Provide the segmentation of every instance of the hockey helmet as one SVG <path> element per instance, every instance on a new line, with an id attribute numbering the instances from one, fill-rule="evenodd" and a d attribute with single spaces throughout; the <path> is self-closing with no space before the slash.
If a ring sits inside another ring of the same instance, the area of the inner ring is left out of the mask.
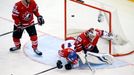
<path id="1" fill-rule="evenodd" d="M 90 28 L 86 33 L 87 36 L 92 39 L 96 36 L 96 32 L 94 28 Z"/>

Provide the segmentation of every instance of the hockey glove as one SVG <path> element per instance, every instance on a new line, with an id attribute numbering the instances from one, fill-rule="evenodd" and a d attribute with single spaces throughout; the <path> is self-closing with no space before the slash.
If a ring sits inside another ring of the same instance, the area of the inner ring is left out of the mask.
<path id="1" fill-rule="evenodd" d="M 63 67 L 62 63 L 59 59 L 57 62 L 57 68 L 60 69 Z"/>
<path id="2" fill-rule="evenodd" d="M 18 24 L 16 27 L 17 29 L 16 30 L 20 32 L 24 29 L 24 25 L 23 27 L 22 24 Z"/>
<path id="3" fill-rule="evenodd" d="M 102 38 L 109 40 L 112 40 L 113 38 L 113 34 L 110 32 L 108 32 L 103 30 L 103 33 Z"/>
<path id="4" fill-rule="evenodd" d="M 42 16 L 38 16 L 37 19 L 39 25 L 43 25 L 45 22 Z"/>
<path id="5" fill-rule="evenodd" d="M 72 69 L 72 65 L 71 62 L 68 62 L 65 66 L 66 71 L 67 70 L 71 70 Z"/>

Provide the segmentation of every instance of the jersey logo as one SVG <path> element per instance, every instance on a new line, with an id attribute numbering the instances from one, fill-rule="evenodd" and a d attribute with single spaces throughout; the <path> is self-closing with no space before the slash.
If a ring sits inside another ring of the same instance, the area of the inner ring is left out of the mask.
<path id="1" fill-rule="evenodd" d="M 28 21 L 31 19 L 32 14 L 31 13 L 27 11 L 28 12 L 25 12 L 23 16 L 23 20 Z"/>

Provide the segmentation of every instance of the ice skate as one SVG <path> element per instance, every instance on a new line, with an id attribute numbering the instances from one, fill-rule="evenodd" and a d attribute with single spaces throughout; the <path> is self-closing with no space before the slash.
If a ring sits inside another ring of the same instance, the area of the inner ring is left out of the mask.
<path id="1" fill-rule="evenodd" d="M 15 51 L 20 49 L 20 47 L 12 47 L 11 46 L 10 51 Z"/>
<path id="2" fill-rule="evenodd" d="M 34 51 L 37 55 L 41 56 L 42 54 L 42 52 L 37 49 L 34 50 Z"/>

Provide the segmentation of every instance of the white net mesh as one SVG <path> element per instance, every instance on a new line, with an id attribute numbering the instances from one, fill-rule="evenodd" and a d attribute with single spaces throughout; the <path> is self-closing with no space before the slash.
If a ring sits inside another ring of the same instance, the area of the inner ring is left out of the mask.
<path id="1" fill-rule="evenodd" d="M 118 17 L 118 13 L 116 9 L 109 5 L 102 3 L 104 2 L 99 2 L 95 0 L 84 0 L 84 3 L 80 3 L 72 0 L 66 0 L 66 12 L 65 10 L 66 14 L 65 16 L 66 18 L 66 30 L 65 28 L 66 32 L 65 30 L 66 34 L 65 32 L 66 37 L 70 36 L 74 36 L 74 37 L 81 33 L 82 32 L 89 29 L 90 28 L 94 28 L 101 29 L 106 31 L 111 32 L 114 34 L 114 39 L 113 37 L 112 43 L 113 44 L 109 45 L 109 41 L 102 39 L 100 39 L 99 43 L 98 41 L 98 45 L 99 49 L 103 52 L 107 52 L 106 53 L 111 51 L 112 54 L 117 54 L 115 53 L 117 52 L 121 50 L 123 53 L 122 48 L 124 48 L 124 46 L 128 44 L 128 41 L 125 36 L 121 27 L 120 22 Z M 129 46 L 129 49 L 133 49 L 132 45 L 130 48 Z M 111 45 L 111 49 L 109 48 Z M 119 50 L 118 48 L 120 48 L 120 50 Z M 116 53 L 118 54 L 120 54 L 120 53 Z M 116 50 L 118 49 L 118 51 Z"/>

